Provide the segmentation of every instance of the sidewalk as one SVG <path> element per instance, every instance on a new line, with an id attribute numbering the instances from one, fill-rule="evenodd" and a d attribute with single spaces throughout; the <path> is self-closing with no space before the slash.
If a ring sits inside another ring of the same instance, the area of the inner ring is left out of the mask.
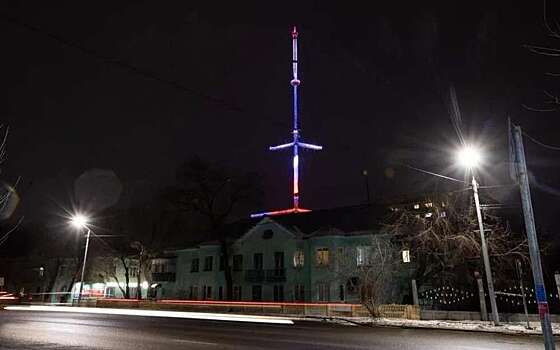
<path id="1" fill-rule="evenodd" d="M 531 329 L 525 329 L 526 323 L 503 323 L 499 326 L 494 326 L 492 322 L 484 321 L 459 321 L 437 320 L 414 320 L 381 318 L 373 320 L 366 317 L 350 317 L 346 318 L 340 317 L 293 317 L 292 320 L 310 320 L 332 322 L 343 324 L 350 324 L 368 326 L 415 328 L 465 331 L 480 332 L 485 332 L 516 335 L 542 335 L 540 322 L 530 322 Z M 560 336 L 560 324 L 554 322 L 552 325 L 554 335 Z"/>

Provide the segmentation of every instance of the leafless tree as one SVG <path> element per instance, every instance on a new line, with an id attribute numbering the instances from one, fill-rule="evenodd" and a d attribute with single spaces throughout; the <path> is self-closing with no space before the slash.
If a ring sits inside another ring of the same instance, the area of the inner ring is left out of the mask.
<path id="1" fill-rule="evenodd" d="M 560 108 L 560 96 L 549 90 L 543 90 L 545 100 L 542 102 L 546 105 L 542 107 L 535 107 L 523 104 L 523 107 L 530 111 L 539 112 L 549 112 L 558 111 Z M 556 40 L 560 40 L 560 26 L 557 21 L 551 21 L 548 17 L 549 15 L 547 9 L 547 1 L 543 0 L 543 24 L 548 37 Z M 560 49 L 544 44 L 536 45 L 530 44 L 522 45 L 531 52 L 540 55 L 555 58 L 560 57 Z M 545 72 L 545 75 L 549 77 L 560 77 L 560 72 Z"/>
<path id="2" fill-rule="evenodd" d="M 22 177 L 18 177 L 18 178 L 13 186 L 3 184 L 1 189 L 0 198 L 0 220 L 3 221 L 9 219 L 15 210 L 19 200 L 16 190 Z M 9 132 L 9 127 L 2 124 L 0 124 L 0 173 L 1 171 L 1 167 L 7 158 L 7 143 Z M 9 229 L 0 235 L 0 245 L 6 242 L 10 235 L 12 233 L 18 228 L 23 221 L 23 216 L 16 221 L 17 222 L 11 224 Z"/>
<path id="3" fill-rule="evenodd" d="M 232 300 L 233 294 L 233 280 L 229 258 L 232 242 L 225 231 L 223 233 L 224 225 L 235 215 L 236 211 L 248 205 L 258 202 L 261 195 L 260 183 L 258 175 L 254 173 L 240 173 L 227 168 L 221 164 L 209 162 L 195 156 L 180 166 L 177 173 L 178 187 L 168 189 L 166 196 L 178 209 L 196 213 L 206 219 L 208 229 L 219 236 L 222 257 L 224 262 L 224 275 L 226 282 L 226 300 Z"/>
<path id="4" fill-rule="evenodd" d="M 412 207 L 404 207 L 394 208 L 385 225 L 385 230 L 404 247 L 410 250 L 412 265 L 414 269 L 412 278 L 416 279 L 419 286 L 427 282 L 437 281 L 441 283 L 456 283 L 465 282 L 480 265 L 481 245 L 477 217 L 472 204 L 472 197 L 465 194 L 426 199 L 424 203 L 419 203 L 416 208 Z M 485 211 L 484 216 L 484 229 L 490 231 L 487 235 L 487 244 L 494 270 L 512 268 L 515 259 L 527 260 L 527 241 L 518 234 L 512 233 L 508 225 L 504 224 L 502 219 Z"/>
<path id="5" fill-rule="evenodd" d="M 375 235 L 366 243 L 356 248 L 352 247 L 346 247 L 338 249 L 336 254 L 334 266 L 332 268 L 337 276 L 346 283 L 347 290 L 351 293 L 357 294 L 360 302 L 368 311 L 371 316 L 375 318 L 380 316 L 380 306 L 390 300 L 394 293 L 395 289 L 395 273 L 399 264 L 398 255 L 398 251 L 388 235 Z"/>

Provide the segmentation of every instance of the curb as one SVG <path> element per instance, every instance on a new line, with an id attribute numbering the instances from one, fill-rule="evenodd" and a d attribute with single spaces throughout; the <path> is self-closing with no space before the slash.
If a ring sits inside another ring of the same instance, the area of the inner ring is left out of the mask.
<path id="1" fill-rule="evenodd" d="M 542 336 L 540 329 L 524 330 L 523 331 L 497 327 L 493 328 L 483 328 L 484 325 L 480 324 L 467 324 L 476 328 L 471 328 L 455 327 L 446 325 L 415 324 L 384 322 L 375 320 L 371 322 L 367 322 L 336 317 L 330 317 L 312 316 L 300 317 L 292 317 L 293 320 L 304 321 L 326 322 L 330 322 L 348 325 L 349 326 L 378 327 L 406 328 L 409 329 L 428 329 L 448 331 L 478 332 L 500 334 L 506 335 L 529 336 Z M 555 332 L 554 337 L 560 337 L 560 332 Z"/>

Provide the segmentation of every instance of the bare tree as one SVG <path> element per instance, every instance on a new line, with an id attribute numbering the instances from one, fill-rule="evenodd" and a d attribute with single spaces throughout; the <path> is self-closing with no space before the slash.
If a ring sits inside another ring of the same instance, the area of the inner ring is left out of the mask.
<path id="1" fill-rule="evenodd" d="M 357 294 L 360 302 L 368 311 L 371 316 L 375 318 L 380 316 L 380 306 L 390 300 L 393 295 L 395 283 L 395 274 L 398 264 L 398 251 L 388 235 L 375 235 L 366 243 L 356 248 L 346 247 L 337 250 L 336 262 L 333 267 L 335 274 L 343 281 L 345 281 L 346 287 L 349 292 Z"/>
<path id="2" fill-rule="evenodd" d="M 522 105 L 525 109 L 536 112 L 552 112 L 560 110 L 560 96 L 552 91 L 546 89 L 542 91 L 545 98 L 543 102 L 545 106 L 541 107 L 535 107 L 524 104 Z M 543 0 L 543 24 L 548 37 L 556 40 L 560 39 L 560 26 L 557 21 L 552 21 L 552 25 L 548 17 L 547 5 L 547 1 Z M 522 46 L 531 52 L 543 56 L 555 58 L 560 57 L 560 49 L 544 44 L 537 45 L 527 44 Z M 550 72 L 545 72 L 546 77 L 560 77 L 560 72 Z"/>
<path id="3" fill-rule="evenodd" d="M 480 265 L 481 245 L 477 220 L 472 203 L 472 198 L 459 195 L 434 198 L 427 198 L 424 203 L 419 203 L 416 208 L 394 208 L 385 225 L 385 230 L 392 235 L 395 240 L 410 250 L 412 263 L 414 270 L 412 278 L 416 279 L 419 286 L 427 282 L 435 281 L 457 283 L 465 282 Z M 512 233 L 508 225 L 505 225 L 499 217 L 485 211 L 484 216 L 485 229 L 491 232 L 487 236 L 487 243 L 494 270 L 512 268 L 515 258 L 527 260 L 527 249 L 526 240 L 518 234 Z"/>
<path id="4" fill-rule="evenodd" d="M 226 282 L 226 299 L 231 301 L 233 290 L 233 281 L 230 263 L 231 242 L 227 236 L 227 232 L 223 232 L 224 226 L 235 214 L 237 210 L 242 209 L 244 205 L 248 205 L 258 202 L 261 195 L 260 182 L 257 173 L 239 173 L 227 168 L 220 164 L 208 162 L 195 156 L 180 166 L 177 173 L 178 187 L 167 190 L 167 198 L 180 209 L 197 213 L 206 219 L 208 228 L 219 237 L 224 265 L 224 274 Z"/>
<path id="5" fill-rule="evenodd" d="M 2 188 L 0 190 L 0 222 L 10 218 L 15 210 L 19 201 L 19 197 L 16 191 L 18 185 L 21 180 L 19 176 L 13 186 L 2 184 Z M 0 167 L 7 160 L 7 141 L 9 133 L 9 127 L 2 124 L 0 124 Z M 11 223 L 10 226 L 4 233 L 0 234 L 0 245 L 6 242 L 10 235 L 12 233 L 20 226 L 24 218 L 23 216 L 13 223 Z"/>

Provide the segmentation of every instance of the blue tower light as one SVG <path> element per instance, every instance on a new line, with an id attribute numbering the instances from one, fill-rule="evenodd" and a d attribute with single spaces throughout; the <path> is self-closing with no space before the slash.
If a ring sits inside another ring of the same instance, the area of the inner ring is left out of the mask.
<path id="1" fill-rule="evenodd" d="M 300 135 L 298 123 L 298 88 L 301 83 L 298 77 L 298 33 L 296 28 L 294 25 L 292 33 L 292 66 L 293 76 L 290 82 L 293 92 L 293 119 L 292 142 L 269 147 L 269 150 L 274 151 L 292 148 L 293 152 L 293 159 L 292 163 L 293 173 L 293 189 L 292 193 L 293 199 L 293 207 L 289 209 L 260 213 L 251 215 L 251 217 L 257 217 L 310 211 L 307 209 L 300 208 L 299 203 L 300 192 L 299 189 L 299 148 L 314 150 L 322 150 L 322 146 L 306 143 L 300 141 Z"/>

